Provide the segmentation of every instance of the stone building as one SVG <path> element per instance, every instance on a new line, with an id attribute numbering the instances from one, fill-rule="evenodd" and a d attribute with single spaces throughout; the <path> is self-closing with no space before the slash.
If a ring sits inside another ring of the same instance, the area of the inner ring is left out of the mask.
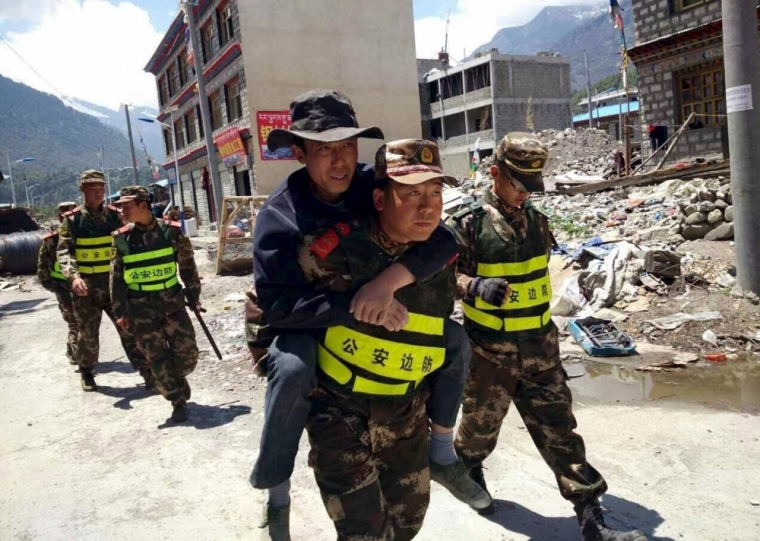
<path id="1" fill-rule="evenodd" d="M 689 130 L 683 134 L 673 154 L 673 159 L 727 151 L 727 141 L 721 6 L 721 0 L 634 0 L 635 45 L 628 53 L 638 70 L 640 98 L 643 115 L 641 119 L 643 133 L 647 133 L 647 126 L 666 126 L 671 136 L 693 112 L 696 117 Z"/>
<path id="2" fill-rule="evenodd" d="M 507 132 L 521 130 L 565 129 L 572 126 L 570 68 L 569 59 L 553 56 L 519 56 L 503 55 L 492 52 L 453 67 L 445 68 L 439 63 L 438 68 L 431 68 L 432 60 L 418 60 L 419 72 L 429 68 L 420 84 L 420 102 L 423 118 L 423 134 L 439 143 L 445 168 L 450 174 L 464 176 L 468 173 L 476 143 L 479 139 L 479 154 L 481 159 L 491 154 L 497 143 Z"/>
<path id="3" fill-rule="evenodd" d="M 255 189 L 251 157 L 256 146 L 252 136 L 245 76 L 240 39 L 240 25 L 236 0 L 202 0 L 197 4 L 195 13 L 198 29 L 196 45 L 200 48 L 193 53 L 201 56 L 215 144 L 223 137 L 227 139 L 238 137 L 242 143 L 246 156 L 242 163 L 228 167 L 221 158 L 224 153 L 220 150 L 220 161 L 212 166 L 218 169 L 224 196 L 251 195 Z M 185 204 L 196 210 L 204 224 L 216 221 L 213 193 L 197 91 L 194 67 L 188 60 L 186 30 L 181 11 L 175 18 L 145 70 L 156 76 L 160 113 L 157 120 L 168 124 L 172 121 L 176 133 L 179 170 Z M 163 165 L 171 178 L 175 178 L 173 149 L 170 130 L 163 130 L 167 159 Z"/>

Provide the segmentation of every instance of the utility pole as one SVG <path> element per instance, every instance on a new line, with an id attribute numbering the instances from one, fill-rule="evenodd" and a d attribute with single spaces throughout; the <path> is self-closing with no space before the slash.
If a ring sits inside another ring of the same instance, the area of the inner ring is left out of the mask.
<path id="1" fill-rule="evenodd" d="M 13 207 L 16 208 L 17 204 L 16 200 L 14 180 L 12 170 L 12 166 L 9 154 L 6 152 L 7 161 L 8 165 L 8 176 L 10 177 L 11 183 L 12 195 L 12 199 Z"/>
<path id="2" fill-rule="evenodd" d="M 592 109 L 591 96 L 591 85 L 587 54 L 584 50 L 584 56 L 586 76 L 587 88 L 587 93 L 589 116 L 589 128 L 593 127 Z"/>
<path id="3" fill-rule="evenodd" d="M 106 180 L 107 191 L 106 198 L 106 203 L 108 203 L 111 194 L 110 181 L 108 174 L 104 167 L 104 152 L 103 147 L 101 144 L 99 153 L 100 159 L 100 164 L 101 170 Z"/>
<path id="4" fill-rule="evenodd" d="M 129 105 L 125 103 L 124 106 L 126 115 L 127 127 L 131 156 L 133 173 L 134 177 L 134 184 L 137 185 L 139 184 L 137 167 L 133 141 L 133 136 L 131 128 L 131 122 L 130 118 Z"/>
<path id="5" fill-rule="evenodd" d="M 732 194 L 735 214 L 734 231 L 736 242 L 736 263 L 738 284 L 743 288 L 760 295 L 760 259 L 757 248 L 760 244 L 760 218 L 756 210 L 760 204 L 760 184 L 754 179 L 760 166 L 760 60 L 757 53 L 759 44 L 756 0 L 732 0 L 722 2 L 724 62 L 725 70 L 726 98 Z"/>
<path id="6" fill-rule="evenodd" d="M 199 102 L 204 130 L 205 142 L 207 150 L 208 168 L 211 176 L 217 223 L 221 226 L 223 195 L 218 170 L 217 152 L 213 140 L 213 131 L 210 116 L 209 107 L 202 67 L 201 48 L 196 45 L 196 28 L 192 0 L 183 0 L 182 5 L 187 18 L 191 43 L 194 54 L 194 64 L 198 89 Z M 179 179 L 179 171 L 175 172 Z"/>

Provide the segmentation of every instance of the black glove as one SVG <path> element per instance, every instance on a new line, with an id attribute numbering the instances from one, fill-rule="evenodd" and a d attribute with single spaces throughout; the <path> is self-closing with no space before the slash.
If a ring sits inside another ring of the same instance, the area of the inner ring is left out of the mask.
<path id="1" fill-rule="evenodd" d="M 474 297 L 478 296 L 483 300 L 491 305 L 500 306 L 503 304 L 508 292 L 509 286 L 508 282 L 502 278 L 483 278 L 477 277 L 470 283 L 469 290 L 470 295 Z"/>

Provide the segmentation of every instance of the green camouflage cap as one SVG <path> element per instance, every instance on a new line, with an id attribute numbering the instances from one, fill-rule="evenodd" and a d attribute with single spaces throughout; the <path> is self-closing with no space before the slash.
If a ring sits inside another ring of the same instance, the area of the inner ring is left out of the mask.
<path id="1" fill-rule="evenodd" d="M 121 189 L 119 193 L 121 198 L 112 204 L 116 205 L 123 204 L 130 201 L 145 201 L 150 203 L 151 199 L 151 195 L 145 187 L 134 185 L 136 186 L 128 186 Z"/>
<path id="2" fill-rule="evenodd" d="M 91 169 L 82 172 L 80 176 L 80 186 L 82 185 L 96 183 L 106 184 L 105 176 L 101 171 L 97 170 Z"/>
<path id="3" fill-rule="evenodd" d="M 375 176 L 376 180 L 389 178 L 403 184 L 412 185 L 420 184 L 435 178 L 442 178 L 445 183 L 456 184 L 454 179 L 444 174 L 438 146 L 432 142 L 420 139 L 405 139 L 390 142 L 380 147 L 376 153 L 375 166 Z"/>
<path id="4" fill-rule="evenodd" d="M 542 173 L 549 154 L 547 148 L 536 135 L 525 132 L 509 132 L 501 141 L 496 150 L 496 160 L 508 168 L 518 190 L 530 192 L 543 191 L 544 187 Z"/>

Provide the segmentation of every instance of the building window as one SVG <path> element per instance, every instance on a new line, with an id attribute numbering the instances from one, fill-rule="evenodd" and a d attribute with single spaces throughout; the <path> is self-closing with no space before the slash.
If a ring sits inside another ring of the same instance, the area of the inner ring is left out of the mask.
<path id="1" fill-rule="evenodd" d="M 229 2 L 227 5 L 217 11 L 217 15 L 219 38 L 220 46 L 223 46 L 231 40 L 234 37 L 231 5 Z"/>
<path id="2" fill-rule="evenodd" d="M 179 71 L 176 64 L 171 64 L 168 69 L 169 91 L 169 96 L 174 96 L 178 92 L 182 85 L 180 81 L 179 75 Z"/>
<path id="3" fill-rule="evenodd" d="M 198 125 L 199 135 L 200 139 L 205 137 L 205 133 L 200 106 L 201 105 L 196 105 L 195 110 L 196 111 L 195 116 L 198 120 Z"/>
<path id="4" fill-rule="evenodd" d="M 179 66 L 179 73 L 180 83 L 181 87 L 184 87 L 192 77 L 189 64 L 187 60 L 187 52 L 185 49 L 179 56 L 178 64 Z"/>
<path id="5" fill-rule="evenodd" d="M 188 144 L 192 143 L 197 140 L 196 119 L 194 110 L 192 110 L 184 116 L 186 139 Z"/>
<path id="6" fill-rule="evenodd" d="M 703 4 L 708 0 L 676 0 L 676 7 L 677 11 L 681 11 L 686 10 Z"/>
<path id="7" fill-rule="evenodd" d="M 706 70 L 682 75 L 680 79 L 680 93 L 683 123 L 693 113 L 695 113 L 694 124 L 700 123 L 704 126 L 719 125 L 725 124 L 725 117 L 715 115 L 725 115 L 724 71 L 722 67 L 713 67 Z"/>
<path id="8" fill-rule="evenodd" d="M 164 129 L 163 133 L 166 155 L 170 155 L 173 154 L 173 149 L 172 136 L 170 130 Z"/>
<path id="9" fill-rule="evenodd" d="M 202 46 L 204 63 L 208 62 L 213 57 L 217 50 L 215 31 L 215 26 L 211 20 L 201 29 Z"/>
<path id="10" fill-rule="evenodd" d="M 212 129 L 216 130 L 224 125 L 223 108 L 223 99 L 221 89 L 214 93 L 209 97 L 209 101 L 211 116 Z"/>
<path id="11" fill-rule="evenodd" d="M 228 118 L 230 122 L 236 121 L 242 117 L 242 102 L 240 92 L 240 83 L 238 77 L 228 82 L 225 86 L 225 90 L 227 105 Z"/>
<path id="12" fill-rule="evenodd" d="M 160 77 L 158 82 L 159 90 L 159 101 L 162 108 L 169 100 L 169 91 L 167 78 L 165 74 Z"/>
<path id="13" fill-rule="evenodd" d="M 177 148 L 179 149 L 185 147 L 185 140 L 184 119 L 177 119 L 174 124 L 174 128 L 176 139 Z"/>

